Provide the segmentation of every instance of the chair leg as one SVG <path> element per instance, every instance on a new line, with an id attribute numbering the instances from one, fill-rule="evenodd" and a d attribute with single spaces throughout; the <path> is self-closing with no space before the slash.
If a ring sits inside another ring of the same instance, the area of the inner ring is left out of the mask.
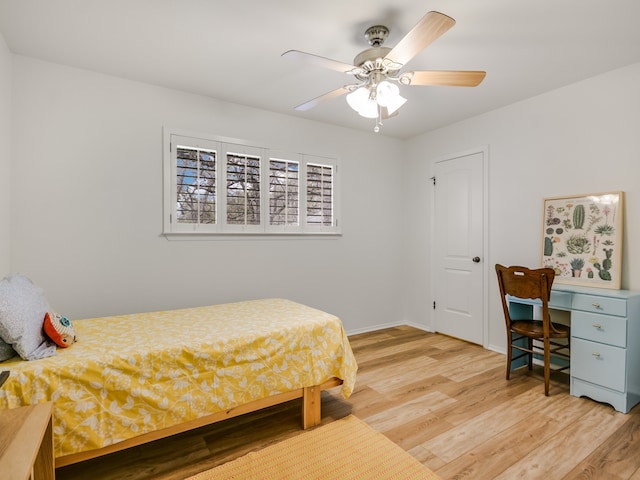
<path id="1" fill-rule="evenodd" d="M 506 376 L 506 380 L 510 380 L 510 374 L 512 358 L 512 335 L 510 331 L 508 331 L 507 334 L 507 363 Z"/>
<path id="2" fill-rule="evenodd" d="M 533 339 L 531 338 L 527 338 L 528 344 L 529 353 L 528 354 L 528 369 L 531 371 L 533 368 L 533 352 L 532 354 L 533 348 Z"/>
<path id="3" fill-rule="evenodd" d="M 549 396 L 550 372 L 550 349 L 549 340 L 547 337 L 544 341 L 544 372 L 545 392 L 545 396 Z"/>

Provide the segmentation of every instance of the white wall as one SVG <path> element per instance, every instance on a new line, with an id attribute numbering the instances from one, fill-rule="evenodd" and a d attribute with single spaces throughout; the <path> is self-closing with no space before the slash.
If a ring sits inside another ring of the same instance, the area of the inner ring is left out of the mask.
<path id="1" fill-rule="evenodd" d="M 321 124 L 130 81 L 10 55 L 0 47 L 0 89 L 0 102 L 13 103 L 10 129 L 6 113 L 0 114 L 0 179 L 11 175 L 12 195 L 1 189 L 0 226 L 7 227 L 8 201 L 11 205 L 10 239 L 5 227 L 0 234 L 0 247 L 6 251 L 11 240 L 10 258 L 0 252 L 0 268 L 24 272 L 42 286 L 53 306 L 73 318 L 182 307 L 270 296 L 287 297 L 340 315 L 349 333 L 404 322 L 431 327 L 430 240 L 431 163 L 434 159 L 489 144 L 489 287 L 489 346 L 500 350 L 504 342 L 503 320 L 492 270 L 494 263 L 538 265 L 542 199 L 549 196 L 621 190 L 626 192 L 622 288 L 640 289 L 640 249 L 631 241 L 640 235 L 639 147 L 640 105 L 640 63 L 608 73 L 406 141 Z M 168 241 L 160 236 L 162 217 L 162 126 L 222 135 L 305 152 L 340 156 L 342 164 L 343 236 L 335 239 L 259 239 L 236 241 Z M 312 249 L 318 253 L 304 260 L 303 255 Z M 11 138 L 11 164 L 6 152 Z M 404 162 L 405 170 L 390 167 Z"/>
<path id="2" fill-rule="evenodd" d="M 0 279 L 10 272 L 10 247 L 11 189 L 10 178 L 11 166 L 10 161 L 11 127 L 11 88 L 12 56 L 1 33 L 0 36 Z"/>
<path id="3" fill-rule="evenodd" d="M 405 314 L 409 321 L 430 326 L 432 310 L 428 309 L 432 287 L 429 278 L 430 228 L 427 220 L 431 205 L 431 192 L 423 180 L 431 175 L 431 164 L 434 159 L 489 144 L 489 258 L 484 259 L 489 267 L 489 344 L 491 348 L 504 349 L 505 336 L 503 319 L 493 267 L 495 263 L 539 266 L 543 197 L 621 190 L 625 192 L 625 228 L 623 250 L 622 288 L 640 290 L 640 182 L 640 64 L 634 64 L 418 137 L 407 143 L 410 158 L 407 178 L 409 195 L 407 203 L 406 259 L 407 271 L 405 284 L 410 287 Z"/>
<path id="4" fill-rule="evenodd" d="M 403 141 L 302 120 L 180 92 L 16 56 L 14 62 L 12 161 L 13 206 L 11 269 L 25 273 L 43 287 L 52 306 L 72 319 L 210 304 L 262 297 L 285 297 L 340 315 L 348 332 L 353 332 L 402 321 L 401 255 L 399 249 L 400 218 L 395 216 L 404 204 L 399 169 L 388 169 L 389 162 L 402 162 Z M 307 153 L 337 155 L 341 161 L 343 237 L 331 239 L 256 239 L 236 241 L 169 241 L 160 236 L 162 221 L 162 129 L 164 125 L 183 130 L 210 133 Z"/>

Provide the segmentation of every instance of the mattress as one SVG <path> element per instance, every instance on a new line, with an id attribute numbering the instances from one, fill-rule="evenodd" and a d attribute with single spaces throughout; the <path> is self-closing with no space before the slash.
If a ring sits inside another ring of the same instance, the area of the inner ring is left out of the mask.
<path id="1" fill-rule="evenodd" d="M 0 408 L 12 408 L 47 401 L 54 401 L 54 445 L 56 457 L 101 448 L 146 433 L 169 427 L 269 396 L 319 384 L 333 377 L 343 379 L 342 394 L 348 398 L 354 387 L 357 365 L 341 322 L 336 316 L 284 299 L 265 299 L 195 308 L 88 319 L 73 321 L 79 341 L 68 349 L 59 349 L 56 356 L 34 361 L 23 361 L 17 357 L 2 363 L 2 370 L 11 370 L 11 377 L 0 391 Z"/>

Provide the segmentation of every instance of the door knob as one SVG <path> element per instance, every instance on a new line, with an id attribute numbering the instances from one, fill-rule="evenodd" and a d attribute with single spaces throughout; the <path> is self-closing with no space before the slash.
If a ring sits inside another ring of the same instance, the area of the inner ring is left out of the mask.
<path id="1" fill-rule="evenodd" d="M 472 261 L 475 263 L 479 263 L 480 261 L 480 257 L 476 256 L 477 257 L 473 257 Z"/>

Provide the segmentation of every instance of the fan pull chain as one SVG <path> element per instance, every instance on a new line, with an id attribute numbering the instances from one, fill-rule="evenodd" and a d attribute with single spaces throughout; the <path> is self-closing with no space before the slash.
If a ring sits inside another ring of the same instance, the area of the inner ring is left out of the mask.
<path id="1" fill-rule="evenodd" d="M 378 105 L 378 115 L 376 119 L 376 123 L 374 127 L 374 131 L 375 133 L 379 133 L 381 125 L 382 126 L 383 125 L 381 115 L 381 107 L 382 106 Z"/>

